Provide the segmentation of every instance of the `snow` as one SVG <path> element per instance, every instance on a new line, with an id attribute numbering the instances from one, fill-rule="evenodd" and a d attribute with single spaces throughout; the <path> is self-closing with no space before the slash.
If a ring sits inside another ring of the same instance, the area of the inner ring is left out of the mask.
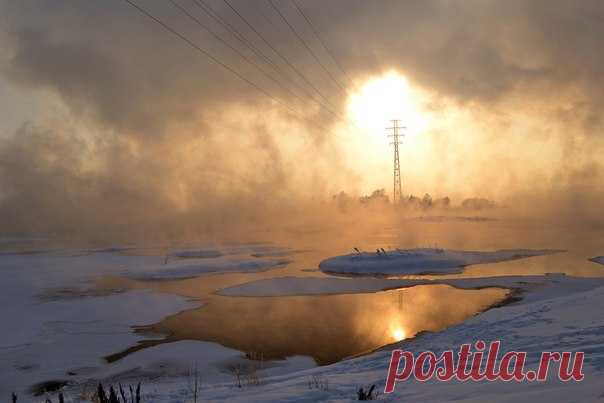
<path id="1" fill-rule="evenodd" d="M 137 271 L 126 274 L 127 277 L 139 280 L 158 280 L 181 279 L 194 277 L 206 274 L 218 273 L 241 272 L 257 272 L 269 270 L 273 268 L 285 266 L 290 262 L 288 259 L 270 259 L 219 257 L 220 258 L 204 257 L 194 257 L 189 257 L 182 259 L 146 266 L 144 271 Z"/>
<path id="2" fill-rule="evenodd" d="M 222 256 L 224 254 L 220 251 L 215 249 L 204 249 L 200 250 L 190 250 L 173 252 L 168 256 L 179 258 L 214 258 Z"/>
<path id="3" fill-rule="evenodd" d="M 286 266 L 291 260 L 285 257 L 290 253 L 289 249 L 267 245 L 239 245 L 225 247 L 221 249 L 213 248 L 177 250 L 169 253 L 165 257 L 161 257 L 154 262 L 143 266 L 129 267 L 126 272 L 120 273 L 123 276 L 138 280 L 162 280 L 185 279 L 208 274 L 223 273 L 246 273 L 266 271 L 274 268 Z"/>
<path id="4" fill-rule="evenodd" d="M 60 249 L 19 251 L 4 251 L 0 257 L 0 317 L 3 323 L 0 338 L 0 396 L 8 396 L 13 392 L 19 393 L 21 402 L 26 401 L 28 388 L 34 384 L 51 379 L 77 381 L 87 377 L 97 378 L 111 375 L 112 368 L 118 372 L 130 369 L 124 366 L 135 361 L 123 360 L 125 364 L 108 365 L 102 357 L 125 349 L 150 336 L 134 334 L 132 326 L 152 324 L 181 311 L 199 307 L 201 302 L 176 295 L 159 293 L 144 289 L 99 291 L 93 288 L 95 281 L 105 276 L 122 276 L 134 278 L 182 278 L 213 272 L 254 271 L 266 270 L 286 264 L 286 259 L 264 259 L 252 257 L 252 253 L 265 251 L 267 246 L 242 245 L 220 252 L 223 256 L 216 258 L 201 258 L 198 252 L 195 257 L 177 258 L 165 264 L 165 256 L 155 255 L 136 256 L 132 247 L 117 247 L 75 250 Z M 216 358 L 240 356 L 240 352 L 227 349 L 215 343 L 191 342 L 196 346 L 183 356 L 190 362 L 192 357 L 201 357 L 195 361 L 208 366 Z M 293 369 L 312 366 L 307 358 L 302 366 L 299 361 L 280 363 L 284 368 L 290 364 Z M 159 347 L 150 350 L 159 354 L 174 347 Z M 140 351 L 138 355 L 144 363 L 148 353 Z M 175 358 L 179 357 L 178 351 L 173 351 Z"/>
<path id="5" fill-rule="evenodd" d="M 557 283 L 556 291 L 557 295 L 567 292 L 572 292 L 592 288 L 597 279 L 568 277 L 563 274 L 552 274 L 544 276 L 508 276 L 477 278 L 461 278 L 430 280 L 418 279 L 339 278 L 287 277 L 264 279 L 222 289 L 217 291 L 219 295 L 235 297 L 263 297 L 324 295 L 362 293 L 373 293 L 379 291 L 425 285 L 443 284 L 462 289 L 477 289 L 490 287 L 511 288 L 531 291 L 530 298 L 538 291 L 534 288 L 539 288 L 539 293 L 548 292 L 552 289 L 544 286 Z"/>
<path id="6" fill-rule="evenodd" d="M 262 386 L 237 389 L 229 385 L 208 385 L 203 391 L 204 401 L 257 402 L 339 402 L 355 400 L 355 391 L 360 386 L 376 385 L 379 392 L 383 390 L 391 349 L 399 347 L 416 353 L 426 350 L 437 352 L 458 348 L 460 344 L 482 340 L 487 342 L 501 340 L 504 351 L 528 351 L 528 367 L 534 368 L 542 351 L 582 351 L 586 352 L 585 379 L 581 382 L 561 382 L 554 376 L 543 382 L 439 382 L 435 381 L 419 382 L 411 380 L 398 384 L 393 395 L 380 395 L 378 400 L 394 402 L 405 401 L 442 402 L 446 401 L 467 402 L 590 402 L 601 401 L 604 391 L 601 380 L 604 375 L 604 317 L 601 313 L 601 307 L 604 303 L 604 288 L 602 280 L 586 279 L 586 283 L 570 292 L 564 292 L 565 283 L 575 281 L 568 277 L 559 277 L 545 286 L 549 291 L 523 301 L 484 312 L 463 323 L 436 333 L 424 333 L 419 337 L 388 346 L 370 355 L 304 371 L 265 379 Z M 167 402 L 179 386 L 159 383 L 157 394 L 151 392 L 148 397 Z M 326 391 L 310 388 L 309 383 L 313 376 L 327 380 L 329 387 Z"/>
<path id="7" fill-rule="evenodd" d="M 260 258 L 265 257 L 281 257 L 288 256 L 294 253 L 301 252 L 285 248 L 266 247 L 262 248 L 257 248 L 257 250 L 250 255 Z"/>
<path id="8" fill-rule="evenodd" d="M 236 366 L 246 367 L 253 364 L 260 375 L 264 377 L 293 372 L 316 367 L 314 360 L 309 357 L 290 357 L 286 360 L 254 361 L 248 360 L 242 352 L 222 346 L 216 343 L 200 341 L 185 340 L 166 344 L 162 344 L 138 351 L 125 357 L 120 360 L 104 366 L 92 374 L 87 367 L 77 372 L 77 376 L 72 380 L 81 382 L 92 376 L 108 384 L 116 382 L 137 382 L 142 378 L 172 378 L 181 379 L 191 377 L 193 372 L 197 370 L 198 377 L 204 384 L 232 382 L 233 377 L 230 369 Z"/>
<path id="9" fill-rule="evenodd" d="M 236 388 L 229 370 L 233 365 L 250 364 L 240 352 L 214 343 L 186 340 L 145 348 L 109 365 L 101 357 L 129 347 L 150 336 L 133 333 L 132 326 L 153 323 L 178 312 L 200 306 L 201 302 L 174 295 L 157 293 L 142 289 L 128 290 L 91 291 L 95 279 L 108 275 L 147 279 L 185 278 L 213 272 L 256 271 L 283 266 L 293 251 L 264 245 L 240 245 L 227 248 L 209 248 L 172 251 L 166 264 L 164 256 L 138 256 L 123 253 L 127 248 L 118 247 L 99 249 L 29 253 L 3 253 L 0 257 L 0 312 L 3 326 L 0 341 L 0 396 L 9 396 L 14 390 L 20 394 L 19 402 L 28 402 L 27 388 L 36 383 L 53 379 L 69 381 L 68 402 L 85 386 L 102 379 L 107 383 L 135 383 L 142 379 L 144 400 L 161 403 L 191 401 L 191 369 L 198 368 L 201 384 L 200 401 L 259 402 L 333 402 L 354 400 L 357 387 L 374 384 L 383 389 L 391 349 L 398 346 L 416 352 L 428 349 L 436 352 L 456 348 L 464 342 L 502 340 L 504 350 L 528 350 L 530 364 L 541 350 L 586 351 L 585 381 L 562 383 L 552 378 L 544 383 L 406 382 L 398 385 L 393 396 L 379 396 L 382 401 L 407 401 L 514 402 L 532 400 L 536 402 L 597 401 L 603 399 L 604 353 L 604 279 L 576 278 L 558 274 L 542 276 L 508 276 L 487 278 L 427 279 L 336 278 L 322 277 L 286 277 L 255 281 L 219 290 L 218 294 L 229 296 L 290 296 L 370 292 L 426 284 L 445 284 L 460 288 L 504 287 L 518 289 L 523 300 L 478 315 L 463 323 L 437 333 L 427 333 L 365 356 L 318 368 L 310 357 L 291 357 L 286 360 L 264 362 L 259 370 L 261 385 Z M 328 259 L 342 270 L 353 260 L 355 274 L 399 274 L 427 270 L 448 273 L 468 264 L 493 262 L 554 252 L 546 251 L 512 250 L 491 252 L 467 252 L 421 249 L 385 256 L 365 254 L 354 261 L 351 256 Z M 313 378 L 327 383 L 327 388 L 312 387 Z M 592 261 L 603 263 L 602 256 Z M 377 263 L 387 268 L 375 269 Z"/>
<path id="10" fill-rule="evenodd" d="M 604 264 L 604 256 L 597 256 L 599 257 L 595 257 L 591 259 L 590 260 L 590 261 L 601 264 Z"/>
<path id="11" fill-rule="evenodd" d="M 492 251 L 461 251 L 432 248 L 417 248 L 415 249 L 352 253 L 347 255 L 333 257 L 322 261 L 319 266 L 322 272 L 333 274 L 362 275 L 374 275 L 425 274 L 443 274 L 460 273 L 462 267 L 476 264 L 493 263 L 560 252 L 556 250 L 545 250 L 511 249 Z"/>
<path id="12" fill-rule="evenodd" d="M 66 377 L 66 368 L 95 367 L 102 365 L 101 357 L 112 353 L 121 348 L 127 348 L 142 338 L 132 333 L 131 325 L 144 325 L 155 322 L 173 313 L 198 306 L 197 302 L 173 295 L 153 293 L 147 290 L 135 290 L 122 293 L 100 296 L 82 297 L 75 301 L 71 299 L 22 301 L 17 305 L 3 301 L 0 310 L 3 321 L 3 330 L 0 339 L 0 394 L 5 395 L 14 390 L 22 390 L 34 383 L 52 379 L 62 379 Z"/>

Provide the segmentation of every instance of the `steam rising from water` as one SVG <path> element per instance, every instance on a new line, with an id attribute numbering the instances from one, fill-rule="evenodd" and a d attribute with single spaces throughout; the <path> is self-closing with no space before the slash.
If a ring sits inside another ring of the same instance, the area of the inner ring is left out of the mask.
<path id="1" fill-rule="evenodd" d="M 218 54 L 295 108 L 304 120 L 235 79 L 120 3 L 108 4 L 62 0 L 47 4 L 31 1 L 1 4 L 1 42 L 7 52 L 0 61 L 0 80 L 18 89 L 22 97 L 36 99 L 41 106 L 18 131 L 0 136 L 0 217 L 4 234 L 55 234 L 76 238 L 221 237 L 275 224 L 333 220 L 334 211 L 325 202 L 342 189 L 355 195 L 390 186 L 390 149 L 367 147 L 368 135 L 320 110 L 309 98 L 295 99 L 266 82 L 234 56 L 219 47 L 164 2 L 148 2 L 148 7 Z M 497 199 L 507 215 L 544 218 L 556 222 L 601 225 L 603 122 L 602 118 L 604 61 L 601 50 L 603 3 L 596 0 L 576 4 L 565 1 L 470 1 L 459 4 L 435 0 L 415 3 L 384 2 L 378 7 L 367 2 L 319 4 L 311 1 L 303 3 L 351 77 L 346 95 L 332 86 L 317 67 L 309 64 L 303 48 L 279 29 L 267 27 L 266 35 L 309 75 L 314 78 L 342 116 L 347 112 L 347 100 L 368 80 L 393 70 L 407 77 L 410 85 L 424 95 L 417 106 L 435 122 L 403 150 L 404 192 L 461 198 L 475 196 Z M 262 21 L 255 6 L 245 1 L 237 6 L 256 23 Z M 362 210 L 346 214 L 373 221 L 379 213 Z M 324 17 L 325 7 L 338 12 L 335 20 Z"/>

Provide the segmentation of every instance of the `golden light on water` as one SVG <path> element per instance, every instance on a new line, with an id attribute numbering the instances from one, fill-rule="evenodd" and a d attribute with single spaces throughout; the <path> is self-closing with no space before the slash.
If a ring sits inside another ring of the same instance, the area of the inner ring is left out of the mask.
<path id="1" fill-rule="evenodd" d="M 404 329 L 399 327 L 396 328 L 392 330 L 392 337 L 396 340 L 394 341 L 399 341 L 405 339 L 406 335 Z"/>

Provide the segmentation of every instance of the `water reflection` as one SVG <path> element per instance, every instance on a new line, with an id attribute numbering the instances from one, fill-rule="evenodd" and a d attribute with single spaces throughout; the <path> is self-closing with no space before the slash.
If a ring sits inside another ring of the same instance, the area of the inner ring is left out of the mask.
<path id="1" fill-rule="evenodd" d="M 309 232 L 283 230 L 269 233 L 271 238 L 278 244 L 305 251 L 291 255 L 293 262 L 286 267 L 259 273 L 235 273 L 201 276 L 193 279 L 154 282 L 144 282 L 121 279 L 105 279 L 98 286 L 146 288 L 200 299 L 206 304 L 198 309 L 180 313 L 142 330 L 171 335 L 165 340 L 146 341 L 110 358 L 117 359 L 124 355 L 154 344 L 186 339 L 212 341 L 244 351 L 261 352 L 265 358 L 279 358 L 299 354 L 312 356 L 320 363 L 328 363 L 412 336 L 422 330 L 436 331 L 460 322 L 504 298 L 507 292 L 501 289 L 459 290 L 443 285 L 420 286 L 405 290 L 364 294 L 311 297 L 239 298 L 222 297 L 213 294 L 215 290 L 261 279 L 289 276 L 304 277 L 327 277 L 316 269 L 321 260 L 331 256 L 348 253 L 355 247 L 366 250 L 395 247 L 406 248 L 433 246 L 463 250 L 490 250 L 512 248 L 562 249 L 568 252 L 500 263 L 467 267 L 463 273 L 444 276 L 421 276 L 432 279 L 516 275 L 535 275 L 556 272 L 577 276 L 594 277 L 604 276 L 604 266 L 588 261 L 591 257 L 604 254 L 604 232 L 587 229 L 552 227 L 505 221 L 434 222 L 403 219 L 396 223 L 378 223 L 373 226 L 346 225 Z"/>
<path id="2" fill-rule="evenodd" d="M 410 337 L 423 330 L 437 331 L 458 323 L 500 301 L 506 297 L 507 290 L 495 288 L 476 290 L 461 290 L 442 285 L 437 285 L 368 294 L 337 295 L 331 296 L 271 298 L 240 298 L 218 297 L 198 309 L 183 312 L 167 318 L 161 322 L 138 330 L 171 335 L 164 341 L 148 341 L 108 358 L 113 361 L 139 349 L 160 343 L 182 340 L 200 340 L 216 342 L 228 347 L 261 355 L 267 359 L 277 359 L 295 355 L 305 355 L 313 357 L 319 364 L 327 364 L 392 343 L 406 337 Z"/>

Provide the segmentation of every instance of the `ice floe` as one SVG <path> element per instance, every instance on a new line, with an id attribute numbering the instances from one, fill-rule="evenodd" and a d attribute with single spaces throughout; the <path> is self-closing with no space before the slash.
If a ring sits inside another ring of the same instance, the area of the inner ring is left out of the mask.
<path id="1" fill-rule="evenodd" d="M 470 265 L 500 262 L 510 260 L 561 252 L 557 250 L 549 250 L 511 249 L 492 251 L 462 251 L 433 248 L 418 248 L 403 250 L 399 249 L 387 251 L 380 248 L 374 252 L 363 252 L 359 251 L 346 255 L 332 257 L 322 261 L 319 266 L 320 270 L 326 273 L 353 275 L 380 276 L 410 274 L 448 274 L 461 272 L 463 267 Z"/>

